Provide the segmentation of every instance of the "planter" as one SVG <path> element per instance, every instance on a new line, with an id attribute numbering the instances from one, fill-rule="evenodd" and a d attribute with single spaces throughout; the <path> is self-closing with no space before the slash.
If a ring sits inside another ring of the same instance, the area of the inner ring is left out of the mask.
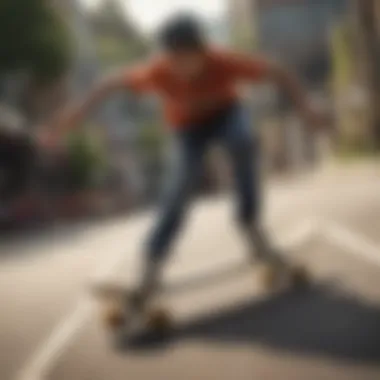
<path id="1" fill-rule="evenodd" d="M 63 197 L 59 200 L 58 211 L 60 217 L 67 218 L 75 218 L 82 217 L 88 215 L 91 210 L 94 200 L 96 196 L 92 191 L 85 190 L 79 191 Z"/>

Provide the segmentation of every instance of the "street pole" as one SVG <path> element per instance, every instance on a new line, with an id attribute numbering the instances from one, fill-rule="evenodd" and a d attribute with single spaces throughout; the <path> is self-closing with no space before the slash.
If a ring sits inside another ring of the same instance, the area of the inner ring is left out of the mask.
<path id="1" fill-rule="evenodd" d="M 356 9 L 359 31 L 361 38 L 362 49 L 364 56 L 364 78 L 369 97 L 369 106 L 371 129 L 371 135 L 372 146 L 376 151 L 380 151 L 380 36 L 378 23 L 380 22 L 379 11 L 379 5 L 377 0 L 355 0 Z"/>

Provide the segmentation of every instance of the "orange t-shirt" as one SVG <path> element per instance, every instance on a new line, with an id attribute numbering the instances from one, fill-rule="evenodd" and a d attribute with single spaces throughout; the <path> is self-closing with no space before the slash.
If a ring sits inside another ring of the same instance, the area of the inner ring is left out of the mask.
<path id="1" fill-rule="evenodd" d="M 165 117 L 170 125 L 176 129 L 183 129 L 192 124 L 207 119 L 238 99 L 237 86 L 242 83 L 258 81 L 267 75 L 268 64 L 261 59 L 227 51 L 210 51 L 205 54 L 205 66 L 201 75 L 191 80 L 185 80 L 176 74 L 167 60 L 163 57 L 129 71 L 125 79 L 125 84 L 134 91 L 142 93 L 149 92 L 158 94 L 163 102 Z"/>

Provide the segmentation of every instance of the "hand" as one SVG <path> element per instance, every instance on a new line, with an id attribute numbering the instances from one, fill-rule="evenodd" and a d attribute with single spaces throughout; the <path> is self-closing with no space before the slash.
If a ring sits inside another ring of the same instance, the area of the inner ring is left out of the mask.
<path id="1" fill-rule="evenodd" d="M 58 134 L 54 131 L 49 130 L 45 128 L 42 128 L 37 134 L 37 142 L 39 146 L 43 149 L 48 150 L 55 150 L 60 148 L 60 139 Z"/>

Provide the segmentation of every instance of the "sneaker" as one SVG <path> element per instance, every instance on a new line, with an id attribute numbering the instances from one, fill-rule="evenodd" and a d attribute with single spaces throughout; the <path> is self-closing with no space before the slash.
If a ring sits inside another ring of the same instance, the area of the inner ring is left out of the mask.
<path id="1" fill-rule="evenodd" d="M 260 260 L 258 261 L 270 262 L 281 265 L 283 262 L 283 256 L 279 250 L 272 246 L 268 239 L 266 233 L 262 229 L 255 227 L 249 229 L 247 233 L 248 239 L 248 243 L 250 248 L 251 258 L 255 261 Z"/>

